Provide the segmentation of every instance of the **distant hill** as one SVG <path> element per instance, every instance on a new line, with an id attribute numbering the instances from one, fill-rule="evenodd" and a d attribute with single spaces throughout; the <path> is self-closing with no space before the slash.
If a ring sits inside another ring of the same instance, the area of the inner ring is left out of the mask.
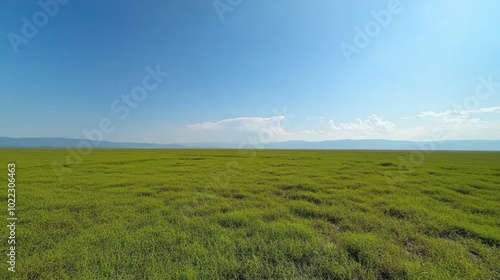
<path id="1" fill-rule="evenodd" d="M 0 137 L 0 148 L 55 148 L 78 147 L 83 141 L 88 142 L 88 140 L 82 139 L 56 138 L 18 138 Z M 146 148 L 186 148 L 182 145 L 172 144 L 158 144 L 136 143 L 121 143 L 105 141 L 90 141 L 94 147 L 99 148 Z"/>
<path id="2" fill-rule="evenodd" d="M 423 149 L 430 150 L 453 150 L 476 151 L 500 151 L 500 140 L 455 140 L 435 142 L 421 142 L 384 140 L 370 139 L 368 140 L 337 140 L 317 142 L 296 141 L 276 142 L 265 144 L 259 144 L 259 147 L 263 147 L 267 149 L 322 149 L 326 150 L 330 149 L 335 150 L 419 150 Z M 240 144 L 228 143 L 193 143 L 171 144 L 137 143 L 121 143 L 105 141 L 91 141 L 93 146 L 97 148 L 120 149 L 156 149 L 209 148 L 236 149 L 240 148 Z M 0 148 L 64 148 L 68 147 L 73 148 L 88 140 L 61 138 L 18 138 L 0 137 Z M 252 149 L 256 148 L 249 145 L 242 148 Z"/>

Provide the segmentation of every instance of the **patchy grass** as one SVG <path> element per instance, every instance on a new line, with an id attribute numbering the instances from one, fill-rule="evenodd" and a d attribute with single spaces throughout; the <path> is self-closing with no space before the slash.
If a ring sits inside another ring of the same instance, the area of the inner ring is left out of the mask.
<path id="1" fill-rule="evenodd" d="M 95 150 L 78 163 L 65 163 L 67 150 L 0 150 L 1 164 L 6 170 L 8 161 L 17 164 L 17 262 L 15 275 L 8 272 L 6 261 L 0 275 L 0 279 L 442 279 L 500 279 L 500 178 L 499 174 L 500 153 L 438 152 L 426 155 L 423 161 L 408 166 L 412 152 L 330 151 L 268 151 L 196 150 Z M 65 173 L 61 182 L 53 171 L 53 161 L 59 162 Z M 3 257 L 7 252 L 7 244 L 1 247 Z M 7 183 L 7 170 L 0 177 Z M 5 222 L 7 213 L 3 210 L 2 217 Z M 8 234 L 4 226 L 4 238 Z"/>

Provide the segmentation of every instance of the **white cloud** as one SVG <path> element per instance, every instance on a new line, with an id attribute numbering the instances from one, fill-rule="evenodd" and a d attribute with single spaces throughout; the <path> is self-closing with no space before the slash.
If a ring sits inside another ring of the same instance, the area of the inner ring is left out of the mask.
<path id="1" fill-rule="evenodd" d="M 228 119 L 221 120 L 216 122 L 205 122 L 189 125 L 187 127 L 188 129 L 193 130 L 201 130 L 224 131 L 229 131 L 252 132 L 257 133 L 271 130 L 275 134 L 286 134 L 285 130 L 281 127 L 281 123 L 285 117 L 283 116 L 274 116 L 269 118 L 257 117 L 243 117 Z"/>
<path id="2" fill-rule="evenodd" d="M 387 120 L 376 114 L 371 115 L 364 119 L 360 119 L 350 122 L 337 122 L 333 120 L 322 122 L 327 131 L 320 129 L 311 129 L 307 126 L 295 137 L 298 139 L 306 139 L 310 141 L 318 141 L 338 139 L 367 139 L 372 138 L 399 140 L 434 140 L 436 134 L 441 135 L 441 140 L 464 139 L 500 139 L 500 119 L 497 117 L 500 112 L 500 107 L 489 107 L 471 110 L 451 111 L 433 112 L 435 111 L 426 111 L 422 112 L 415 117 L 402 117 L 397 123 Z M 314 122 L 310 126 L 317 126 L 319 122 Z"/>
<path id="3" fill-rule="evenodd" d="M 418 115 L 418 117 L 423 118 L 427 117 L 440 118 L 445 120 L 448 119 L 455 119 L 459 117 L 464 118 L 468 117 L 468 116 L 480 114 L 493 113 L 500 112 L 500 107 L 486 107 L 488 108 L 483 108 L 472 110 L 451 111 L 451 110 L 439 112 L 428 111 L 422 112 Z"/>
<path id="4" fill-rule="evenodd" d="M 429 138 L 432 132 L 438 132 L 444 135 L 447 140 L 452 139 L 500 139 L 500 121 L 495 114 L 500 112 L 500 107 L 487 107 L 471 110 L 451 110 L 438 112 L 430 111 L 421 112 L 417 117 L 421 122 L 423 121 L 425 125 L 425 129 L 420 129 L 419 136 L 425 139 Z M 413 119 L 411 118 L 403 118 L 406 119 Z"/>
<path id="5" fill-rule="evenodd" d="M 349 122 L 340 122 L 322 117 L 312 116 L 306 117 L 307 122 L 303 123 L 296 119 L 289 125 L 284 116 L 262 117 L 242 117 L 222 120 L 214 122 L 205 122 L 189 125 L 185 131 L 190 142 L 221 142 L 236 142 L 255 137 L 264 137 L 272 142 L 294 140 L 317 141 L 345 139 L 380 139 L 426 141 L 439 140 L 470 139 L 500 139 L 500 107 L 490 107 L 471 110 L 433 112 L 435 111 L 424 111 L 416 116 L 399 118 L 397 122 L 386 119 L 379 115 L 375 114 Z M 435 135 L 441 135 L 439 139 L 435 139 Z"/>
<path id="6" fill-rule="evenodd" d="M 322 116 L 310 116 L 309 115 L 308 120 L 313 120 L 317 119 L 322 121 L 326 120 L 326 118 Z"/>
<path id="7" fill-rule="evenodd" d="M 477 110 L 473 110 L 465 111 L 465 112 L 477 114 L 484 113 L 489 113 L 500 112 L 500 107 L 489 107 L 487 108 L 482 108 Z"/>
<path id="8" fill-rule="evenodd" d="M 329 121 L 330 128 L 334 131 L 339 132 L 339 131 L 352 132 L 356 132 L 368 135 L 371 134 L 383 132 L 392 132 L 396 129 L 396 125 L 390 121 L 386 121 L 381 117 L 375 114 L 373 114 L 364 120 L 358 119 L 354 122 L 346 123 L 340 123 L 337 126 L 333 120 Z"/>

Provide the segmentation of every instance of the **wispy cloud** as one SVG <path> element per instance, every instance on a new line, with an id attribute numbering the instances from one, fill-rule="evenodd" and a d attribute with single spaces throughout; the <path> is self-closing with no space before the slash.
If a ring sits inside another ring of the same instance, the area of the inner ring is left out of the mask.
<path id="1" fill-rule="evenodd" d="M 500 111 L 500 107 L 486 107 L 470 110 L 450 110 L 437 112 L 433 111 L 426 111 L 422 112 L 415 117 L 408 117 L 403 119 L 414 119 L 419 123 L 425 125 L 425 127 L 419 129 L 420 133 L 418 134 L 425 138 L 433 131 L 438 131 L 444 134 L 447 139 L 500 139 L 500 121 L 497 115 Z M 407 129 L 412 129 L 411 127 Z"/>
<path id="2" fill-rule="evenodd" d="M 432 140 L 433 134 L 440 133 L 446 139 L 500 139 L 500 119 L 497 117 L 500 112 L 500 107 L 486 107 L 472 110 L 468 110 L 454 111 L 450 110 L 437 112 L 433 111 L 424 111 L 413 117 L 407 117 L 401 118 L 398 122 L 387 120 L 377 114 L 373 114 L 363 119 L 360 118 L 355 121 L 349 122 L 336 122 L 335 120 L 321 121 L 326 129 L 311 129 L 307 127 L 301 130 L 297 138 L 304 138 L 310 140 L 349 139 L 359 139 L 378 138 L 398 140 Z"/>
<path id="3" fill-rule="evenodd" d="M 422 118 L 429 117 L 445 119 L 454 119 L 458 117 L 465 118 L 472 115 L 500 112 L 500 107 L 488 107 L 486 108 L 481 108 L 473 110 L 472 110 L 450 111 L 452 110 L 438 112 L 430 111 L 421 112 L 418 116 L 418 117 Z"/>
<path id="4" fill-rule="evenodd" d="M 276 134 L 286 134 L 285 130 L 281 127 L 281 123 L 285 117 L 283 116 L 275 116 L 266 118 L 262 117 L 243 117 L 228 119 L 221 120 L 216 122 L 205 122 L 189 125 L 186 127 L 191 130 L 195 130 L 228 131 L 234 131 L 253 132 L 258 133 L 266 130 L 270 130 Z"/>
<path id="5" fill-rule="evenodd" d="M 383 117 L 374 114 L 363 120 L 359 119 L 358 118 L 355 122 L 343 123 L 336 125 L 334 121 L 332 120 L 329 121 L 330 128 L 334 131 L 359 132 L 369 135 L 370 134 L 384 132 L 392 132 L 396 130 L 396 125 L 392 122 L 384 120 Z"/>
<path id="6" fill-rule="evenodd" d="M 415 117 L 402 118 L 405 120 L 412 119 L 419 127 L 406 126 L 405 133 L 419 139 L 428 140 L 432 134 L 437 132 L 443 134 L 446 139 L 500 139 L 500 119 L 497 117 L 500 112 L 500 107 L 486 107 L 470 110 L 449 110 L 437 112 L 433 111 L 426 111 L 422 112 Z"/>
<path id="7" fill-rule="evenodd" d="M 500 139 L 500 107 L 487 107 L 472 110 L 450 111 L 424 111 L 412 117 L 404 117 L 396 121 L 388 120 L 378 114 L 374 114 L 348 122 L 340 122 L 324 117 L 312 116 L 306 117 L 307 122 L 295 127 L 286 126 L 286 132 L 282 126 L 284 116 L 262 117 L 241 117 L 221 120 L 214 122 L 202 122 L 186 126 L 188 132 L 196 133 L 200 137 L 214 139 L 218 141 L 232 140 L 239 141 L 250 135 L 258 135 L 259 133 L 272 132 L 274 141 L 300 140 L 313 141 L 318 141 L 344 139 L 380 139 L 403 140 L 424 140 L 431 141 L 436 133 L 443 135 L 441 140 L 464 139 Z"/>

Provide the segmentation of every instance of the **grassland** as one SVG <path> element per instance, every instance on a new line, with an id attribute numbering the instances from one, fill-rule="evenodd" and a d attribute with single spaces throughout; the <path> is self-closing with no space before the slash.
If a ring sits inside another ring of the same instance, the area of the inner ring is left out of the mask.
<path id="1" fill-rule="evenodd" d="M 95 150 L 76 164 L 57 165 L 66 171 L 60 181 L 54 172 L 53 162 L 65 163 L 66 150 L 0 150 L 1 181 L 7 197 L 7 162 L 15 162 L 17 166 L 17 260 L 16 273 L 9 273 L 5 260 L 0 273 L 0 279 L 500 279 L 500 153 L 438 152 L 427 155 L 418 164 L 406 165 L 400 163 L 412 159 L 412 152 L 330 151 L 259 151 L 255 153 L 226 150 Z M 0 249 L 6 261 L 7 246 L 5 241 Z M 7 219 L 6 203 L 0 217 Z M 8 236 L 7 228 L 3 225 L 2 235 Z"/>

